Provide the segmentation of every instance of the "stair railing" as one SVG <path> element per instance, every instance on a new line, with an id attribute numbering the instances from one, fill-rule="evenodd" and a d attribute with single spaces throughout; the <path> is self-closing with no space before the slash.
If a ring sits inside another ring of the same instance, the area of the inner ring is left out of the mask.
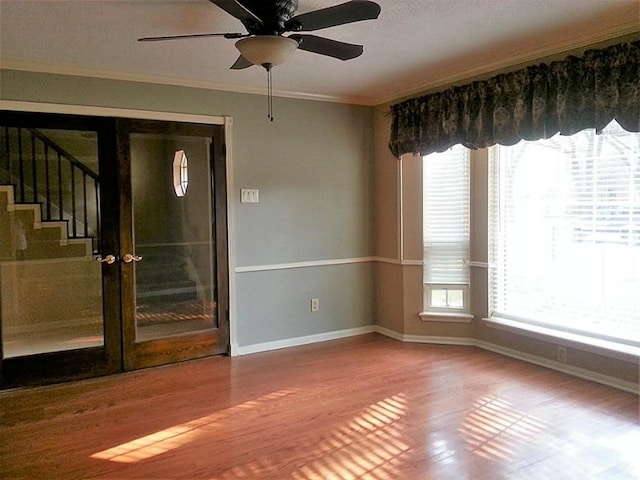
<path id="1" fill-rule="evenodd" d="M 94 250 L 99 252 L 100 224 L 99 198 L 100 194 L 99 175 L 66 150 L 37 129 L 2 127 L 4 135 L 4 161 L 0 166 L 0 173 L 4 173 L 0 183 L 10 183 L 16 187 L 16 203 L 38 203 L 42 205 L 42 221 L 68 221 L 68 238 L 94 238 Z"/>

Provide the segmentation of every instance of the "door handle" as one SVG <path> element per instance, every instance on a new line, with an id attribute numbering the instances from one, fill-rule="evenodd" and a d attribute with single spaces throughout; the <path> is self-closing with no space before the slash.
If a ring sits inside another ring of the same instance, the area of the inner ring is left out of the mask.
<path id="1" fill-rule="evenodd" d="M 100 256 L 96 258 L 96 261 L 100 263 L 105 263 L 109 265 L 115 263 L 117 259 L 116 258 L 114 255 L 108 255 L 104 257 Z"/>
<path id="2" fill-rule="evenodd" d="M 125 263 L 140 262 L 143 258 L 144 257 L 133 254 L 127 253 L 122 257 L 122 261 Z"/>

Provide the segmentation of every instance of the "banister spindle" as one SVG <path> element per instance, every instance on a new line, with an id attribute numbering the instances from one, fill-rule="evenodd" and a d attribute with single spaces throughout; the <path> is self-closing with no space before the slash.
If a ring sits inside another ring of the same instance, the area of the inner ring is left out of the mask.
<path id="1" fill-rule="evenodd" d="M 49 222 L 51 219 L 51 188 L 50 184 L 49 161 L 49 147 L 45 144 L 44 156 L 45 174 L 45 184 L 46 206 L 46 212 L 47 210 L 46 218 Z"/>
<path id="2" fill-rule="evenodd" d="M 12 183 L 12 171 L 11 152 L 10 131 L 8 126 L 4 127 L 5 133 L 5 143 L 6 163 L 7 177 L 8 175 L 7 183 Z"/>
<path id="3" fill-rule="evenodd" d="M 25 203 L 25 188 L 24 169 L 23 150 L 22 133 L 22 129 L 18 127 L 18 151 L 19 173 L 19 177 L 20 199 L 20 203 Z"/>
<path id="4" fill-rule="evenodd" d="M 63 220 L 64 204 L 63 186 L 62 175 L 62 165 L 61 156 L 60 152 L 57 152 L 57 162 L 58 184 L 58 203 L 59 201 L 58 210 L 58 218 L 61 222 Z"/>
<path id="5" fill-rule="evenodd" d="M 87 176 L 84 171 L 82 176 L 83 190 L 83 202 L 84 224 L 84 236 L 87 237 L 89 236 L 88 222 L 87 195 Z"/>
<path id="6" fill-rule="evenodd" d="M 101 216 L 99 183 L 97 178 L 94 178 L 95 203 L 96 207 L 96 229 L 95 234 L 97 251 L 101 251 L 100 238 L 101 240 Z"/>
<path id="7" fill-rule="evenodd" d="M 37 171 L 36 145 L 36 140 L 35 136 L 31 133 L 31 144 L 32 178 L 33 203 L 38 203 L 38 192 Z"/>
<path id="8" fill-rule="evenodd" d="M 72 220 L 72 230 L 74 239 L 77 235 L 76 216 L 76 196 L 75 173 L 75 169 L 73 165 L 71 167 L 71 194 L 72 210 L 71 214 Z"/>

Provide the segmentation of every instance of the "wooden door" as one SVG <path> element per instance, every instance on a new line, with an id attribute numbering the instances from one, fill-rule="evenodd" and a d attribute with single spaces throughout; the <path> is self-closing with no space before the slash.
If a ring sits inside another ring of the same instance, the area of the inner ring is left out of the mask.
<path id="1" fill-rule="evenodd" d="M 117 183 L 113 162 L 115 155 L 115 121 L 104 118 L 4 112 L 0 113 L 0 340 L 0 383 L 3 388 L 81 378 L 116 372 L 121 369 L 120 295 Z"/>
<path id="2" fill-rule="evenodd" d="M 226 204 L 224 126 L 136 120 L 120 120 L 118 124 L 118 141 L 120 184 L 121 277 L 123 296 L 123 352 L 125 369 L 134 369 L 227 352 L 229 343 Z"/>

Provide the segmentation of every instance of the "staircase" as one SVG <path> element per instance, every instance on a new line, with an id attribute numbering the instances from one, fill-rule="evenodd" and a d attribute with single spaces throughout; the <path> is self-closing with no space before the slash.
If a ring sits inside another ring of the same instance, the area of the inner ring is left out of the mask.
<path id="1" fill-rule="evenodd" d="M 42 224 L 65 222 L 67 239 L 93 238 L 93 252 L 100 252 L 99 176 L 83 162 L 41 131 L 30 128 L 18 128 L 2 126 L 0 130 L 0 185 L 13 186 L 13 201 L 16 205 L 15 210 L 35 210 L 32 217 Z M 82 138 L 81 132 L 51 131 L 50 135 L 60 135 L 60 142 L 64 136 L 74 138 L 80 147 L 87 148 L 85 155 L 93 161 L 97 160 L 97 147 L 95 139 L 87 140 Z"/>
<path id="2" fill-rule="evenodd" d="M 67 221 L 42 221 L 41 204 L 17 204 L 15 200 L 14 187 L 10 185 L 0 185 L 0 250 L 0 261 L 56 259 L 61 258 L 91 258 L 93 253 L 91 238 L 69 238 Z"/>

